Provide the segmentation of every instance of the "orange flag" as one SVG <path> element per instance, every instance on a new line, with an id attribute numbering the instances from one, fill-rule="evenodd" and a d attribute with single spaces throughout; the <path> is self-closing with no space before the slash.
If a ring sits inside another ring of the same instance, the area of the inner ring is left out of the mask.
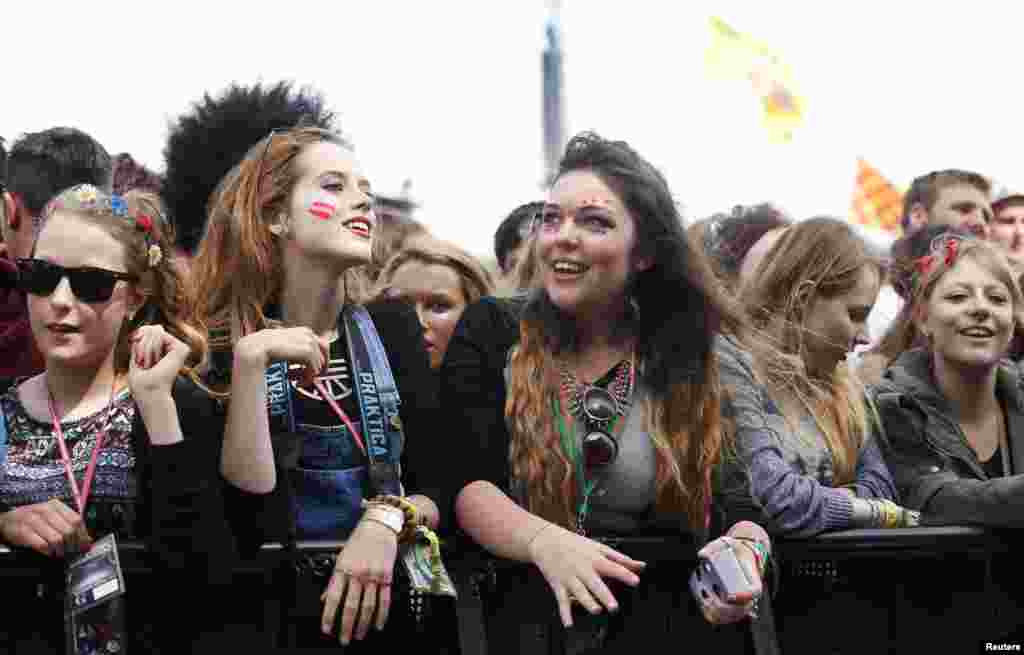
<path id="1" fill-rule="evenodd" d="M 903 207 L 903 194 L 874 167 L 858 157 L 858 167 L 851 211 L 853 222 L 897 235 L 901 232 L 901 218 Z"/>

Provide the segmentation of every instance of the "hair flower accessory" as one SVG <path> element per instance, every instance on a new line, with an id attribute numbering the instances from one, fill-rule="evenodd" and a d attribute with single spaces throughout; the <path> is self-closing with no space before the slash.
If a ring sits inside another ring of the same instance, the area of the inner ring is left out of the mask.
<path id="1" fill-rule="evenodd" d="M 918 273 L 922 275 L 926 275 L 930 269 L 934 260 L 931 255 L 926 255 L 915 260 L 915 268 Z"/>
<path id="2" fill-rule="evenodd" d="M 957 256 L 959 240 L 953 239 L 947 239 L 946 244 L 945 264 L 948 267 L 952 266 Z"/>
<path id="3" fill-rule="evenodd" d="M 90 205 L 95 203 L 97 199 L 97 192 L 96 188 L 90 185 L 83 185 L 77 190 L 78 201 L 84 205 Z"/>
<path id="4" fill-rule="evenodd" d="M 156 267 L 162 260 L 162 250 L 159 245 L 153 244 L 148 248 L 148 264 L 150 268 Z"/>
<path id="5" fill-rule="evenodd" d="M 140 230 L 147 233 L 151 233 L 153 226 L 153 220 L 149 215 L 145 214 L 139 214 L 136 218 L 136 227 Z"/>
<path id="6" fill-rule="evenodd" d="M 110 211 L 116 216 L 124 217 L 128 215 L 128 207 L 126 202 L 120 195 L 111 195 L 109 199 Z"/>

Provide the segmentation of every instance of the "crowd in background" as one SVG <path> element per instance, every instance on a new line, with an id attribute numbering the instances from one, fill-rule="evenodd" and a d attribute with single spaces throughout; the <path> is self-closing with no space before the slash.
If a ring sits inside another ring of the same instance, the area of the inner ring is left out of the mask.
<path id="1" fill-rule="evenodd" d="M 162 175 L 105 148 L 79 128 L 59 127 L 15 137 L 0 146 L 0 370 L 6 449 L 0 449 L 0 542 L 56 559 L 74 556 L 105 534 L 148 542 L 161 577 L 151 590 L 132 590 L 128 603 L 153 619 L 134 638 L 138 648 L 175 650 L 229 633 L 227 618 L 188 611 L 187 630 L 178 619 L 198 588 L 229 595 L 232 564 L 266 544 L 306 539 L 346 540 L 343 550 L 299 575 L 299 630 L 310 646 L 398 647 L 417 618 L 409 595 L 446 596 L 438 536 L 531 565 L 532 578 L 502 580 L 503 607 L 490 629 L 494 650 L 621 652 L 632 646 L 684 580 L 648 574 L 647 565 L 603 543 L 604 535 L 684 535 L 705 562 L 731 553 L 747 586 L 735 594 L 698 594 L 680 613 L 696 638 L 728 646 L 757 608 L 772 557 L 772 537 L 802 538 L 842 529 L 961 524 L 1016 528 L 1024 517 L 1024 380 L 1021 376 L 1024 251 L 1024 193 L 994 192 L 983 173 L 945 169 L 916 177 L 905 197 L 902 237 L 885 253 L 870 245 L 842 217 L 789 217 L 768 203 L 686 222 L 664 176 L 628 144 L 588 132 L 571 138 L 548 191 L 493 219 L 495 269 L 416 220 L 414 202 L 377 194 L 322 96 L 282 82 L 208 92 L 170 126 Z M 420 586 L 396 574 L 409 551 L 429 562 Z M 53 637 L 30 622 L 0 627 L 28 643 Z M 898 296 L 896 316 L 871 316 L 881 292 Z M 39 606 L 60 601 L 60 591 L 40 584 Z M 437 631 L 456 631 L 437 614 Z"/>

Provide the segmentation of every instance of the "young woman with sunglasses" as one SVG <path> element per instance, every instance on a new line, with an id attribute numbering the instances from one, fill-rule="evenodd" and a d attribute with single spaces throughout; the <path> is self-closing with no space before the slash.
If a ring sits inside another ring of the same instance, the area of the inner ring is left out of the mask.
<path id="1" fill-rule="evenodd" d="M 593 647 L 635 649 L 639 639 L 656 640 L 673 597 L 685 588 L 689 571 L 647 575 L 644 564 L 592 538 L 607 535 L 695 535 L 698 543 L 722 531 L 711 495 L 710 476 L 722 450 L 714 346 L 719 331 L 737 319 L 715 284 L 706 262 L 688 245 L 674 201 L 662 175 L 626 144 L 583 133 L 571 140 L 542 212 L 534 239 L 537 284 L 523 304 L 485 299 L 467 309 L 450 342 L 442 372 L 442 408 L 456 457 L 454 507 L 460 527 L 476 542 L 499 557 L 534 564 L 551 590 L 546 592 L 538 575 L 498 577 L 500 604 L 488 643 L 502 652 L 542 652 L 564 640 L 586 639 Z M 771 547 L 761 528 L 746 522 L 706 547 L 705 552 L 734 547 L 755 587 L 760 587 L 759 562 Z M 712 621 L 726 622 L 746 616 L 754 598 L 744 594 L 721 612 L 702 607 Z M 610 632 L 572 612 L 575 603 L 592 615 L 623 610 L 610 621 Z M 617 585 L 644 586 L 639 594 L 624 593 Z M 719 630 L 718 640 L 737 635 Z"/>
<path id="2" fill-rule="evenodd" d="M 436 529 L 440 518 L 427 482 L 437 443 L 426 438 L 436 410 L 436 385 L 423 344 L 422 329 L 412 308 L 398 301 L 383 301 L 366 307 L 386 352 L 401 398 L 400 422 L 406 439 L 401 460 L 401 479 L 385 480 L 408 491 L 405 499 L 372 500 L 364 515 L 359 503 L 380 492 L 377 480 L 368 477 L 367 431 L 360 403 L 349 334 L 342 319 L 347 304 L 342 279 L 369 261 L 375 224 L 370 186 L 349 144 L 333 132 L 312 128 L 277 129 L 259 141 L 222 181 L 211 197 L 208 225 L 191 267 L 195 289 L 194 321 L 210 331 L 213 366 L 208 376 L 211 385 L 228 393 L 227 419 L 221 468 L 233 490 L 228 499 L 232 520 L 246 525 L 250 547 L 265 541 L 287 542 L 296 538 L 347 540 L 333 563 L 311 562 L 317 591 L 299 596 L 300 614 L 322 594 L 323 604 L 304 613 L 318 624 L 300 627 L 298 638 L 346 644 L 373 634 L 366 647 L 404 637 L 400 629 L 381 632 L 398 597 L 391 592 L 400 532 L 404 538 L 417 522 Z M 270 424 L 267 406 L 286 398 L 295 427 Z M 279 387 L 267 384 L 268 366 L 288 362 L 290 375 Z M 284 462 L 290 434 L 294 437 L 292 462 Z M 347 479 L 360 487 L 340 489 Z"/>
<path id="3" fill-rule="evenodd" d="M 867 343 L 865 322 L 878 294 L 882 273 L 881 263 L 871 257 L 866 244 L 845 222 L 828 218 L 815 218 L 790 226 L 765 256 L 754 275 L 740 288 L 741 300 L 757 333 L 748 332 L 745 344 L 727 339 L 720 359 L 723 387 L 729 400 L 725 414 L 736 436 L 737 458 L 731 458 L 723 484 L 731 515 L 763 521 L 769 532 L 802 536 L 851 527 L 901 527 L 915 524 L 917 515 L 895 504 L 897 493 L 876 441 L 878 423 L 863 388 L 846 365 L 846 355 L 857 345 Z"/>
<path id="4" fill-rule="evenodd" d="M 0 535 L 6 544 L 31 549 L 52 558 L 71 558 L 111 532 L 119 539 L 146 540 L 166 575 L 155 578 L 149 588 L 133 589 L 127 601 L 133 608 L 132 632 L 137 645 L 149 652 L 200 632 L 202 622 L 194 617 L 168 625 L 169 609 L 194 594 L 231 567 L 233 556 L 219 488 L 216 463 L 220 435 L 207 436 L 207 426 L 217 413 L 216 403 L 187 376 L 207 351 L 204 338 L 184 322 L 186 292 L 180 272 L 170 253 L 171 238 L 152 200 L 143 195 L 124 198 L 84 185 L 68 189 L 50 202 L 30 258 L 18 260 L 19 284 L 26 293 L 31 329 L 47 366 L 42 374 L 22 380 L 0 398 L 7 438 L 6 455 L 0 455 Z M 154 622 L 161 626 L 154 643 L 145 643 L 143 625 Z M 60 605 L 44 612 L 50 619 L 59 616 Z"/>

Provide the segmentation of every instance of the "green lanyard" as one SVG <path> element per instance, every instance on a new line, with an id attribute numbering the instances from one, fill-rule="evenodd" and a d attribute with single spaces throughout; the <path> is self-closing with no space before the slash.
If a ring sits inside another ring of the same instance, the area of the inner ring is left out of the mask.
<path id="1" fill-rule="evenodd" d="M 584 525 L 590 509 L 590 498 L 597 484 L 597 479 L 587 480 L 583 457 L 581 452 L 581 446 L 577 438 L 575 420 L 573 426 L 572 434 L 570 435 L 565 423 L 565 418 L 559 398 L 555 394 L 552 398 L 552 408 L 556 417 L 562 450 L 573 463 L 576 471 L 578 494 L 579 499 L 577 505 L 577 532 L 584 535 Z M 619 417 L 615 415 L 609 427 L 609 432 L 612 434 Z"/>

